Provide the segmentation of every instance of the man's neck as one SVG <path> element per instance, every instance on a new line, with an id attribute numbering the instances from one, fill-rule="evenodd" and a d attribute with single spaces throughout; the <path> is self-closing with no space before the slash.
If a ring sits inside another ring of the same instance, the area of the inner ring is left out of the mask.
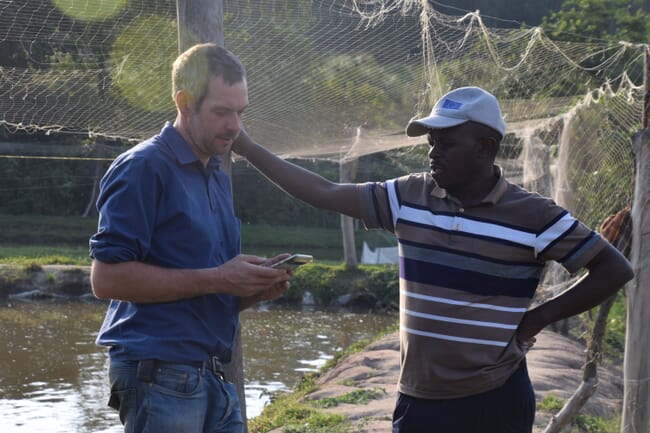
<path id="1" fill-rule="evenodd" d="M 190 132 L 190 129 L 186 127 L 179 113 L 176 118 L 173 124 L 174 127 L 179 133 L 183 138 L 193 152 L 205 167 L 208 165 L 210 158 L 209 156 L 206 158 L 201 155 L 195 141 Z"/>
<path id="2" fill-rule="evenodd" d="M 493 166 L 488 169 L 482 171 L 480 175 L 476 176 L 472 181 L 461 189 L 447 191 L 449 194 L 458 200 L 465 206 L 474 206 L 480 204 L 493 189 L 499 180 L 499 170 Z"/>

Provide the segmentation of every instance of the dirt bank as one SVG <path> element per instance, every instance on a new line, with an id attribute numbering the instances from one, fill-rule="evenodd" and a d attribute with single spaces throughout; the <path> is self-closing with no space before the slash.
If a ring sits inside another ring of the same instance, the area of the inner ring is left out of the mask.
<path id="1" fill-rule="evenodd" d="M 92 297 L 89 277 L 91 269 L 87 266 L 59 265 L 34 265 L 23 267 L 12 265 L 0 264 L 0 299 L 13 298 L 36 299 L 79 298 Z"/>
<path id="2" fill-rule="evenodd" d="M 363 351 L 350 356 L 319 378 L 317 390 L 306 397 L 310 399 L 334 398 L 358 390 L 379 390 L 379 398 L 371 401 L 367 404 L 341 404 L 327 410 L 344 415 L 348 418 L 353 431 L 359 433 L 385 433 L 391 430 L 391 417 L 396 394 L 396 386 L 399 370 L 399 347 L 398 334 L 394 333 L 385 337 L 370 345 Z M 538 337 L 536 344 L 527 356 L 529 369 L 538 402 L 550 395 L 563 399 L 569 398 L 582 381 L 582 370 L 585 354 L 585 347 L 578 343 L 555 333 L 543 331 Z M 607 416 L 620 409 L 623 392 L 622 372 L 618 368 L 608 367 L 601 367 L 598 372 L 600 381 L 597 392 L 588 402 L 583 411 L 592 415 Z M 551 414 L 538 412 L 535 421 L 535 433 L 543 432 Z M 272 433 L 280 433 L 283 429 L 276 429 Z"/>

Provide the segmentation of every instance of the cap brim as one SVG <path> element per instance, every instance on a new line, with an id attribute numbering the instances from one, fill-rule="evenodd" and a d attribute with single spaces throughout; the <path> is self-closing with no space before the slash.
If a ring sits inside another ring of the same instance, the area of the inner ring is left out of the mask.
<path id="1" fill-rule="evenodd" d="M 443 129 L 459 125 L 467 122 L 467 119 L 462 119 L 447 117 L 437 115 L 435 116 L 431 116 L 424 118 L 413 120 L 407 125 L 406 132 L 407 136 L 414 137 L 427 134 L 430 129 Z"/>

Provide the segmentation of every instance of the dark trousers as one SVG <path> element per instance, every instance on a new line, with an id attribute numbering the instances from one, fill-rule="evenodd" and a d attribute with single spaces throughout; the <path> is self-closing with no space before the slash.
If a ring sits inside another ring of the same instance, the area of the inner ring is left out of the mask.
<path id="1" fill-rule="evenodd" d="M 529 378 L 525 360 L 523 360 L 517 370 L 501 387 L 479 394 L 461 398 L 442 400 L 421 399 L 399 393 L 393 416 L 393 424 L 392 433 L 531 433 L 535 415 L 535 395 Z"/>

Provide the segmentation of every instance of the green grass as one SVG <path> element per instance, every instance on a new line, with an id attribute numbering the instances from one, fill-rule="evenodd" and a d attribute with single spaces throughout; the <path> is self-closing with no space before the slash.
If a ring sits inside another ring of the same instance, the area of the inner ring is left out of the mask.
<path id="1" fill-rule="evenodd" d="M 242 228 L 242 252 L 268 257 L 285 252 L 294 253 L 303 253 L 313 255 L 317 262 L 323 262 L 330 263 L 343 261 L 342 235 L 339 228 L 329 228 L 294 226 L 277 226 L 244 224 Z M 364 241 L 372 248 L 391 245 L 395 242 L 393 236 L 381 231 L 373 231 L 359 230 L 355 232 L 356 240 L 356 245 L 359 257 L 361 253 L 361 247 Z"/>
<path id="2" fill-rule="evenodd" d="M 313 403 L 318 407 L 326 408 L 335 407 L 342 403 L 349 404 L 368 404 L 369 402 L 378 398 L 382 395 L 386 394 L 386 390 L 382 388 L 373 388 L 369 389 L 363 389 L 355 390 L 338 397 L 326 397 L 316 401 Z"/>
<path id="3" fill-rule="evenodd" d="M 304 398 L 309 394 L 317 389 L 316 380 L 325 372 L 334 367 L 346 357 L 362 350 L 371 342 L 395 330 L 394 328 L 390 328 L 371 339 L 365 339 L 356 343 L 345 349 L 339 351 L 317 372 L 305 374 L 291 393 L 280 392 L 274 395 L 270 404 L 266 406 L 260 415 L 248 421 L 248 429 L 250 433 L 264 433 L 283 426 L 282 433 L 350 433 L 355 431 L 355 425 L 343 416 L 323 411 L 322 408 L 333 407 L 340 403 L 365 404 L 387 391 L 377 388 L 351 392 L 339 397 L 320 400 L 311 400 Z"/>
<path id="4" fill-rule="evenodd" d="M 572 422 L 570 426 L 566 427 L 562 432 L 571 433 L 620 433 L 621 416 L 618 414 L 608 418 L 597 417 L 583 413 L 579 413 Z M 563 407 L 566 401 L 553 395 L 548 395 L 545 399 L 537 403 L 537 410 L 554 414 L 560 411 Z"/>
<path id="5" fill-rule="evenodd" d="M 3 244 L 0 248 L 0 263 L 7 264 L 26 266 L 33 264 L 38 265 L 58 264 L 73 265 L 90 265 L 91 261 L 88 255 L 88 246 L 82 246 L 61 245 L 57 246 L 47 245 L 43 246 L 29 245 L 14 245 L 6 246 Z"/>
<path id="6" fill-rule="evenodd" d="M 77 216 L 9 215 L 0 213 L 0 263 L 23 263 L 32 260 L 39 264 L 88 264 L 88 240 L 96 230 L 97 223 L 96 218 L 84 218 Z M 284 252 L 313 254 L 317 263 L 339 263 L 343 261 L 341 232 L 339 228 L 328 228 L 293 226 L 278 226 L 243 224 L 242 229 L 242 253 L 270 257 Z M 366 241 L 371 247 L 391 245 L 393 236 L 380 231 L 358 230 L 356 234 L 357 247 L 360 253 L 362 243 Z"/>
<path id="7" fill-rule="evenodd" d="M 90 265 L 88 254 L 88 238 L 96 231 L 97 222 L 95 218 L 84 218 L 77 216 L 10 215 L 0 214 L 0 263 L 20 265 L 25 266 L 31 264 L 41 265 L 56 264 Z"/>
<path id="8" fill-rule="evenodd" d="M 0 214 L 0 245 L 9 246 L 24 246 L 31 245 L 36 247 L 51 245 L 57 246 L 68 245 L 87 248 L 89 238 L 97 229 L 97 218 L 85 218 L 78 216 L 55 216 L 33 215 L 14 215 Z"/>

